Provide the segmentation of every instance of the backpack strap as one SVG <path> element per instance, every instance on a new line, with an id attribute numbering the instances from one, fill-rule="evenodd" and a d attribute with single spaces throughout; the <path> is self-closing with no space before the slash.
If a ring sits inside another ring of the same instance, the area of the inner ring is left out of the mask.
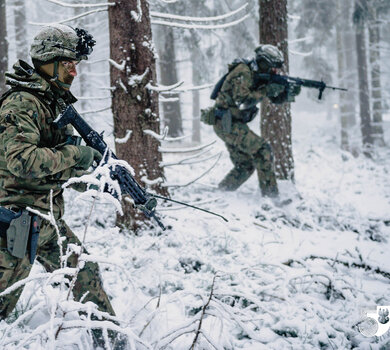
<path id="1" fill-rule="evenodd" d="M 217 82 L 210 96 L 210 99 L 215 100 L 216 100 L 224 82 L 231 71 L 236 68 L 239 64 L 245 64 L 249 66 L 250 67 L 252 67 L 253 60 L 246 59 L 242 58 L 239 58 L 234 60 L 231 64 L 229 64 L 228 72 Z"/>

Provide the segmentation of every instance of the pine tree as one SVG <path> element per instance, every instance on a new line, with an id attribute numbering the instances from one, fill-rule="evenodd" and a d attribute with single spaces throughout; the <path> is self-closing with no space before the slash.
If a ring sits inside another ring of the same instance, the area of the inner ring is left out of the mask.
<path id="1" fill-rule="evenodd" d="M 271 104 L 266 98 L 262 103 L 261 110 L 261 132 L 263 137 L 270 142 L 274 153 L 276 175 L 281 179 L 294 179 L 294 164 L 292 152 L 291 133 L 291 120 L 290 103 L 279 105 Z M 283 52 L 285 60 L 282 70 L 284 74 L 288 74 L 289 69 L 288 52 L 288 37 L 287 14 L 287 0 L 259 0 L 260 10 L 260 42 L 263 44 L 271 44 L 276 46 Z"/>
<path id="2" fill-rule="evenodd" d="M 156 83 L 156 70 L 149 13 L 149 6 L 146 0 L 113 1 L 116 6 L 109 6 L 110 45 L 111 59 L 120 64 L 124 63 L 124 69 L 115 64 L 110 67 L 112 94 L 112 109 L 114 121 L 114 134 L 116 138 L 123 138 L 126 134 L 127 130 L 131 130 L 131 138 L 125 143 L 116 143 L 116 149 L 118 157 L 129 162 L 134 169 L 136 179 L 142 186 L 144 177 L 150 180 L 163 179 L 164 175 L 160 163 L 162 159 L 161 155 L 158 151 L 158 141 L 144 134 L 143 130 L 147 129 L 160 133 L 158 113 L 158 95 L 147 87 L 148 83 Z M 138 221 L 144 218 L 139 212 L 135 212 L 129 204 L 124 204 L 125 215 L 118 218 L 118 223 L 127 228 L 134 229 L 138 228 Z M 167 190 L 155 184 L 152 188 L 162 195 L 167 195 Z"/>

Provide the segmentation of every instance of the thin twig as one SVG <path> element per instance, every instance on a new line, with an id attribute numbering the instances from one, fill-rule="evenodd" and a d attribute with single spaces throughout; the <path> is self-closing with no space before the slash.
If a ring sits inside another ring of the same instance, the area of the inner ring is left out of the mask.
<path id="1" fill-rule="evenodd" d="M 210 303 L 213 296 L 213 294 L 215 282 L 217 275 L 214 275 L 211 287 L 211 289 L 209 297 L 206 303 L 203 307 L 202 309 L 202 313 L 200 318 L 198 328 L 196 332 L 195 337 L 192 344 L 190 348 L 190 350 L 194 350 L 197 340 L 199 336 L 202 325 L 203 320 L 206 310 L 208 307 Z"/>

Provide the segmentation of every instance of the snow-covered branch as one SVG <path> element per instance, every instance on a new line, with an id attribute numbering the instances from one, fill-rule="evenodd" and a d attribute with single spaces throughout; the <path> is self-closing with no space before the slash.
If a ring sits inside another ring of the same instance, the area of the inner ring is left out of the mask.
<path id="1" fill-rule="evenodd" d="M 209 17 L 198 17 L 184 16 L 165 13 L 151 11 L 150 13 L 151 17 L 161 18 L 175 20 L 191 22 L 206 22 L 222 20 L 230 17 L 240 12 L 245 9 L 248 5 L 248 3 L 245 3 L 244 5 L 237 9 L 226 14 L 217 16 Z"/>
<path id="2" fill-rule="evenodd" d="M 214 84 L 205 84 L 197 86 L 192 85 L 184 86 L 180 89 L 175 88 L 171 90 L 162 91 L 163 94 L 174 94 L 181 93 L 198 90 L 202 90 L 207 89 L 214 86 Z"/>
<path id="3" fill-rule="evenodd" d="M 48 26 L 56 24 L 61 24 L 75 20 L 80 18 L 85 17 L 92 14 L 100 12 L 108 11 L 107 8 L 102 9 L 101 7 L 100 9 L 90 10 L 92 11 L 85 12 L 76 16 L 71 17 L 67 19 L 62 20 L 57 22 L 45 22 L 47 23 L 41 22 L 29 22 L 30 25 L 43 26 Z"/>
<path id="4" fill-rule="evenodd" d="M 45 0 L 51 3 L 53 3 L 63 7 L 78 8 L 89 8 L 98 7 L 111 6 L 115 6 L 115 3 L 111 2 L 112 3 L 106 2 L 108 3 L 92 4 L 86 4 L 88 3 L 82 4 L 71 4 L 65 3 L 61 1 L 57 0 Z"/>
<path id="5" fill-rule="evenodd" d="M 106 107 L 99 109 L 93 110 L 81 111 L 80 114 L 81 115 L 89 114 L 98 113 L 112 109 L 111 108 L 111 106 L 107 107 Z"/>
<path id="6" fill-rule="evenodd" d="M 126 68 L 125 67 L 126 62 L 124 59 L 121 64 L 120 64 L 115 61 L 111 59 L 108 59 L 108 62 L 113 66 L 119 70 L 122 71 Z"/>
<path id="7" fill-rule="evenodd" d="M 171 91 L 182 85 L 184 82 L 185 81 L 181 81 L 171 85 L 158 85 L 154 86 L 150 83 L 149 82 L 146 86 L 147 89 L 158 92 L 166 92 Z"/>
<path id="8" fill-rule="evenodd" d="M 304 53 L 306 52 L 300 52 L 294 51 L 290 49 L 289 50 L 289 51 L 291 54 L 300 56 L 304 57 L 311 56 L 313 53 L 313 51 L 308 52 Z"/>
<path id="9" fill-rule="evenodd" d="M 129 139 L 131 135 L 132 131 L 127 129 L 126 131 L 126 135 L 122 138 L 115 138 L 115 142 L 121 144 L 122 144 L 126 143 Z"/>
<path id="10" fill-rule="evenodd" d="M 162 141 L 172 142 L 179 141 L 188 137 L 189 137 L 189 135 L 185 135 L 178 137 L 173 137 L 175 138 L 169 137 L 167 137 L 168 131 L 168 127 L 166 127 L 161 135 L 160 135 L 156 133 L 152 130 L 146 129 L 142 131 L 147 135 L 151 136 L 161 142 Z"/>
<path id="11" fill-rule="evenodd" d="M 250 17 L 250 16 L 251 15 L 247 14 L 246 15 L 234 21 L 222 24 L 216 24 L 212 25 L 204 24 L 188 24 L 175 22 L 171 22 L 158 20 L 151 20 L 151 23 L 157 25 L 161 25 L 175 27 L 187 29 L 203 29 L 212 30 L 229 28 L 238 24 Z"/>

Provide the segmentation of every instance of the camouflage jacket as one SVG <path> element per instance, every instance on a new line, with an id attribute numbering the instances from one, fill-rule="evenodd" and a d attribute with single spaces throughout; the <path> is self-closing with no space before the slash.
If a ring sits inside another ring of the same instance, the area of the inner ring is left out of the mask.
<path id="1" fill-rule="evenodd" d="M 227 76 L 218 94 L 215 105 L 216 107 L 230 110 L 235 120 L 241 120 L 241 115 L 239 109 L 240 105 L 245 104 L 255 104 L 261 101 L 266 95 L 265 88 L 254 89 L 254 73 L 246 63 L 240 63 L 231 70 Z"/>
<path id="2" fill-rule="evenodd" d="M 73 128 L 69 126 L 59 130 L 55 129 L 52 123 L 61 110 L 60 106 L 77 101 L 71 93 L 57 89 L 44 79 L 30 66 L 26 62 L 18 61 L 13 67 L 14 73 L 6 72 L 6 83 L 12 87 L 31 90 L 31 94 L 27 91 L 16 91 L 9 94 L 2 102 L 0 108 L 0 205 L 8 207 L 32 207 L 46 214 L 50 209 L 50 191 L 53 190 L 53 210 L 57 219 L 63 215 L 64 207 L 62 184 L 71 177 L 76 176 L 77 172 L 74 168 L 80 158 L 81 153 L 78 147 L 67 143 L 69 136 L 73 134 Z"/>

